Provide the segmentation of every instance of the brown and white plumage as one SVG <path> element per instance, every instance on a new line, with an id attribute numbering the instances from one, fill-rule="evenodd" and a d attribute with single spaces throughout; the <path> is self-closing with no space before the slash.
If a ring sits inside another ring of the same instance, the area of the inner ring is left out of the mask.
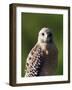
<path id="1" fill-rule="evenodd" d="M 53 41 L 53 37 L 52 33 L 49 28 L 42 28 L 39 33 L 38 36 L 38 40 L 36 44 L 32 49 L 29 54 L 27 58 L 26 65 L 26 72 L 25 76 L 28 77 L 36 76 L 40 76 L 55 75 L 56 73 L 56 71 L 58 59 L 58 51 Z"/>
<path id="2" fill-rule="evenodd" d="M 34 76 L 38 76 L 39 72 L 42 62 L 41 57 L 42 59 L 43 53 L 40 47 L 36 44 L 32 50 L 30 52 L 27 59 L 26 69 L 27 67 L 26 74 L 25 76 L 29 76 L 27 77 Z"/>

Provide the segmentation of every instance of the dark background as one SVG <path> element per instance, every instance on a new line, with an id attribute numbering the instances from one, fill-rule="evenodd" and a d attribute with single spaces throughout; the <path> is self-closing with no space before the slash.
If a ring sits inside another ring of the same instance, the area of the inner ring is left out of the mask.
<path id="1" fill-rule="evenodd" d="M 58 49 L 58 65 L 57 72 L 56 70 L 57 75 L 62 75 L 63 73 L 63 15 L 57 14 L 42 14 L 28 13 L 22 13 L 21 21 L 22 21 L 21 23 L 22 27 L 22 31 L 21 35 L 22 33 L 21 37 L 22 35 L 21 39 L 22 37 L 21 46 L 21 54 L 22 52 L 21 56 L 22 54 L 21 65 L 22 63 L 21 67 L 22 65 L 21 70 L 21 75 L 23 78 L 25 73 L 25 69 L 26 59 L 28 54 L 37 41 L 38 33 L 39 32 L 41 28 L 46 27 L 51 28 L 53 33 L 54 38 L 54 42 L 55 42 Z"/>

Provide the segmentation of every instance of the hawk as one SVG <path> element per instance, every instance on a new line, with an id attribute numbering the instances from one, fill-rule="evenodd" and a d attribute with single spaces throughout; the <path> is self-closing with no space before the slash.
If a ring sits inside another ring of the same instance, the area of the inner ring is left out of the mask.
<path id="1" fill-rule="evenodd" d="M 37 42 L 30 52 L 27 58 L 26 63 L 26 68 L 25 77 L 30 77 L 41 76 L 56 75 L 56 71 L 58 62 L 58 50 L 54 42 L 53 38 L 53 34 L 49 28 L 44 27 L 44 28 L 41 29 L 38 34 L 38 38 Z"/>

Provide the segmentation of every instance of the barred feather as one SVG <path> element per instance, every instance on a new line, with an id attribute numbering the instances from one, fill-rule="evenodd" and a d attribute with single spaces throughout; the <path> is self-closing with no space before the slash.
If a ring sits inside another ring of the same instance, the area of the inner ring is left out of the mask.
<path id="1" fill-rule="evenodd" d="M 35 46 L 31 51 L 28 56 L 26 66 L 26 72 L 25 76 L 27 77 L 38 76 L 40 68 L 42 64 L 42 59 L 41 59 L 43 55 L 43 52 L 40 47 L 36 44 Z"/>

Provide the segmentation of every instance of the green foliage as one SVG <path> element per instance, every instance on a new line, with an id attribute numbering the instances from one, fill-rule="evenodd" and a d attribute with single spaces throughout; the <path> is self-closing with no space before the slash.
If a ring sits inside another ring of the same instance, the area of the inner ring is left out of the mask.
<path id="1" fill-rule="evenodd" d="M 63 73 L 63 15 L 53 14 L 41 14 L 27 13 L 22 13 L 22 18 L 21 16 L 22 20 L 21 18 L 22 22 L 21 21 L 22 25 L 22 35 L 21 39 L 22 37 L 22 41 L 21 45 L 22 45 L 21 49 L 22 53 L 21 56 L 22 54 L 22 60 L 21 58 L 22 62 L 22 66 L 21 64 L 22 68 L 22 74 L 21 72 L 22 77 L 24 76 L 25 72 L 25 65 L 27 56 L 31 49 L 35 44 L 37 42 L 38 32 L 39 32 L 41 28 L 46 27 L 47 27 L 51 28 L 53 33 L 54 39 L 55 42 L 58 49 L 58 67 L 56 73 L 57 71 L 57 75 L 62 75 Z"/>

